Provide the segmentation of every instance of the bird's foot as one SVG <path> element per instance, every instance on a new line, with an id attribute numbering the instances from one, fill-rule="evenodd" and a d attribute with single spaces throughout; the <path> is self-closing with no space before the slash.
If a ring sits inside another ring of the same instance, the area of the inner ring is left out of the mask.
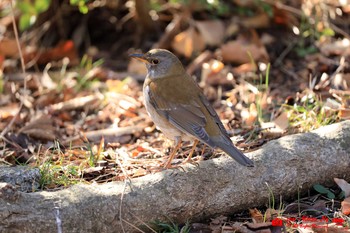
<path id="1" fill-rule="evenodd" d="M 199 163 L 195 161 L 190 157 L 188 157 L 179 165 L 184 165 L 190 163 L 192 165 L 199 167 Z"/>
<path id="2" fill-rule="evenodd" d="M 170 161 L 170 164 L 168 160 L 161 168 L 159 168 L 160 171 L 170 169 L 181 169 L 184 171 L 186 170 L 182 167 L 183 163 L 177 164 L 172 164 Z"/>

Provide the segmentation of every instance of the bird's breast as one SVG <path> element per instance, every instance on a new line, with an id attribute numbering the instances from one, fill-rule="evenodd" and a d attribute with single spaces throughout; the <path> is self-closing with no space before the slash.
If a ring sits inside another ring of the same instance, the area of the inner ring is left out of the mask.
<path id="1" fill-rule="evenodd" d="M 170 123 L 164 116 L 159 114 L 153 105 L 151 101 L 152 101 L 150 97 L 150 86 L 145 84 L 143 88 L 144 102 L 147 111 L 149 115 L 154 123 L 162 132 L 166 137 L 174 141 L 176 137 L 180 137 L 185 141 L 190 141 L 193 139 L 192 138 L 185 134 Z"/>

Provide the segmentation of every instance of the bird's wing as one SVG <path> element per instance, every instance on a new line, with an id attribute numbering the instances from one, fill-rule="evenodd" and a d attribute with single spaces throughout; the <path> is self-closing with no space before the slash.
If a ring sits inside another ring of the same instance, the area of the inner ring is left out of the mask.
<path id="1" fill-rule="evenodd" d="M 245 166 L 253 166 L 253 162 L 235 147 L 233 145 L 227 133 L 216 112 L 204 95 L 199 92 L 199 102 L 193 101 L 189 104 L 175 104 L 169 101 L 165 101 L 162 97 L 153 95 L 150 91 L 146 89 L 148 93 L 147 97 L 158 114 L 168 119 L 170 123 L 183 132 L 192 135 L 204 143 L 214 148 L 220 148 L 241 164 Z M 211 128 L 216 126 L 218 127 L 215 135 L 209 135 L 206 130 L 207 124 L 211 124 Z M 212 120 L 215 121 L 208 122 L 206 119 L 206 114 L 208 118 L 210 114 Z"/>
<path id="2" fill-rule="evenodd" d="M 230 140 L 229 137 L 229 136 L 217 113 L 209 102 L 207 98 L 201 93 L 200 94 L 200 98 L 205 107 L 208 111 L 215 121 L 215 122 L 218 126 L 222 134 Z"/>
<path id="3" fill-rule="evenodd" d="M 168 101 L 165 101 L 162 97 L 154 95 L 147 89 L 150 102 L 154 108 L 159 114 L 168 119 L 170 123 L 180 130 L 197 138 L 201 141 L 209 145 L 209 146 L 216 147 L 214 143 L 208 134 L 205 129 L 207 122 L 205 115 L 201 107 L 201 103 L 197 103 L 196 101 L 191 101 L 190 104 L 175 104 Z M 202 96 L 205 100 L 204 102 L 205 106 L 218 123 L 219 127 L 223 129 L 226 132 L 222 125 L 222 124 L 215 111 L 211 106 L 204 96 Z"/>

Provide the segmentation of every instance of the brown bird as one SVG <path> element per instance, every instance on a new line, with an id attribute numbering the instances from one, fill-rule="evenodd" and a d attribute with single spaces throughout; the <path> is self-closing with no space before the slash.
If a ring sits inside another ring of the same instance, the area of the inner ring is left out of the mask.
<path id="1" fill-rule="evenodd" d="M 180 146 L 182 141 L 194 141 L 194 146 L 189 156 L 191 157 L 198 140 L 213 148 L 219 148 L 225 152 L 243 166 L 253 166 L 253 162 L 248 158 L 234 146 L 216 112 L 202 92 L 197 84 L 186 72 L 181 62 L 174 54 L 167 50 L 161 49 L 153 49 L 145 54 L 132 54 L 130 56 L 146 63 L 148 73 L 144 82 L 143 91 L 146 109 L 156 126 L 163 132 L 166 137 L 175 141 L 176 146 L 170 155 L 168 161 L 165 165 L 166 168 L 171 167 L 171 162 Z"/>

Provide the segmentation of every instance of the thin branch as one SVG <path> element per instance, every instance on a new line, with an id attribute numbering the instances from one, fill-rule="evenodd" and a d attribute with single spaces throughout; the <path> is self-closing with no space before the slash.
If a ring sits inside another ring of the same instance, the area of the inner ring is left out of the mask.
<path id="1" fill-rule="evenodd" d="M 25 74 L 26 73 L 25 68 L 24 60 L 23 55 L 20 44 L 19 39 L 17 27 L 15 19 L 13 3 L 12 0 L 10 1 L 11 9 L 12 23 L 16 41 L 17 46 L 20 58 L 21 64 L 22 72 L 24 75 L 24 98 L 25 100 L 27 89 L 27 84 Z M 0 135 L 0 139 L 1 137 L 3 139 L 5 134 L 7 133 L 14 123 L 14 122 L 19 115 L 23 107 L 24 103 L 23 99 L 21 97 L 20 101 L 20 105 L 18 111 L 11 120 L 10 122 L 1 133 Z"/>

